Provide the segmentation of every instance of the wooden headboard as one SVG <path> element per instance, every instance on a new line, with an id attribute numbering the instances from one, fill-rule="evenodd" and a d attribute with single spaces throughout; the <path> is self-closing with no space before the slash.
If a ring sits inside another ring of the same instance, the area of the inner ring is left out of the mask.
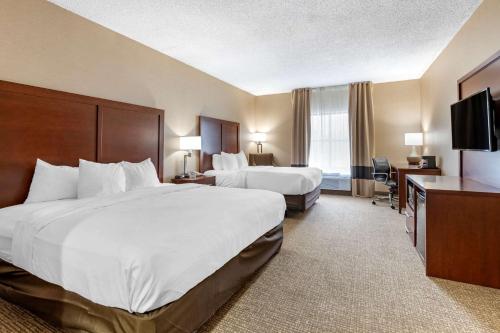
<path id="1" fill-rule="evenodd" d="M 200 172 L 204 172 L 213 169 L 212 162 L 212 154 L 220 154 L 221 152 L 232 153 L 237 153 L 240 151 L 239 138 L 239 123 L 235 122 L 202 116 L 199 116 L 199 131 L 201 138 L 201 147 L 199 165 Z"/>
<path id="2" fill-rule="evenodd" d="M 458 95 L 459 99 L 465 98 L 483 89 L 490 87 L 491 93 L 495 104 L 496 116 L 500 118 L 500 50 L 492 56 L 458 81 Z M 479 182 L 492 185 L 496 187 L 500 187 L 500 150 L 495 152 L 469 151 L 460 151 L 460 176 L 473 179 Z"/>
<path id="3" fill-rule="evenodd" d="M 161 181 L 163 176 L 163 149 L 164 111 L 157 109 L 24 85 L 4 81 L 0 82 L 0 207 L 23 203 L 28 193 L 37 157 L 53 164 L 77 166 L 79 158 L 99 162 L 119 162 L 123 160 L 137 162 L 151 157 Z"/>

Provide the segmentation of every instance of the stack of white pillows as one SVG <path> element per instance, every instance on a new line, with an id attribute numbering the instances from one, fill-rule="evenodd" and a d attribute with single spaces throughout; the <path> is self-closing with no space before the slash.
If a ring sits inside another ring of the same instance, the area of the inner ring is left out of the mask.
<path id="1" fill-rule="evenodd" d="M 150 158 L 140 163 L 121 162 L 119 163 L 97 163 L 80 159 L 79 162 L 79 167 L 59 166 L 52 165 L 44 161 L 37 159 L 36 165 L 28 196 L 25 203 L 31 203 L 49 201 L 64 199 L 78 199 L 91 197 L 108 195 L 133 190 L 139 188 L 158 186 L 160 183 L 154 166 Z"/>
<path id="2" fill-rule="evenodd" d="M 212 155 L 212 165 L 215 170 L 238 170 L 243 168 L 248 167 L 248 162 L 246 156 L 242 150 L 237 154 L 233 154 L 222 152 L 220 155 L 216 154 Z"/>

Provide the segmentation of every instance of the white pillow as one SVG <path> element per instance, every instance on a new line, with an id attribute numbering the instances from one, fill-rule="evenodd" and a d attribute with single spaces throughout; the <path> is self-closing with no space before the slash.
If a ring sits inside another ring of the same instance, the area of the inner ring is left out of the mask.
<path id="1" fill-rule="evenodd" d="M 223 152 L 221 154 L 223 170 L 236 170 L 239 168 L 238 165 L 238 160 L 235 154 L 230 154 Z"/>
<path id="2" fill-rule="evenodd" d="M 238 167 L 241 169 L 242 168 L 248 167 L 248 161 L 244 152 L 242 151 L 241 151 L 237 154 L 236 155 L 238 163 Z"/>
<path id="3" fill-rule="evenodd" d="M 214 170 L 223 170 L 222 159 L 221 155 L 219 154 L 213 154 L 212 157 L 212 165 Z"/>
<path id="4" fill-rule="evenodd" d="M 125 173 L 126 181 L 126 191 L 128 191 L 139 188 L 150 187 L 158 186 L 160 184 L 155 167 L 152 162 L 150 158 L 139 163 L 133 163 L 124 161 L 120 163 Z"/>
<path id="5" fill-rule="evenodd" d="M 64 199 L 77 198 L 77 192 L 79 172 L 77 167 L 61 166 L 52 165 L 42 160 L 37 159 L 35 169 L 27 199 L 26 198 L 25 203 L 31 203 Z"/>
<path id="6" fill-rule="evenodd" d="M 119 163 L 113 163 L 105 164 L 92 162 L 80 159 L 79 164 L 78 191 L 78 199 L 83 198 L 107 195 L 117 193 L 124 192 L 126 187 L 126 181 L 125 174 L 122 167 Z"/>

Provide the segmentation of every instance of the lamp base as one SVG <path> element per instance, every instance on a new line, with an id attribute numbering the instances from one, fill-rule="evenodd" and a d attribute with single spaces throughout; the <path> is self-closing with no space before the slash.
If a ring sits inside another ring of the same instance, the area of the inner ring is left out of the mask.
<path id="1" fill-rule="evenodd" d="M 176 174 L 175 179 L 180 179 L 189 178 L 189 174 L 182 174 L 181 175 L 177 175 Z"/>
<path id="2" fill-rule="evenodd" d="M 418 165 L 421 159 L 421 157 L 419 156 L 407 156 L 407 160 L 410 165 Z"/>

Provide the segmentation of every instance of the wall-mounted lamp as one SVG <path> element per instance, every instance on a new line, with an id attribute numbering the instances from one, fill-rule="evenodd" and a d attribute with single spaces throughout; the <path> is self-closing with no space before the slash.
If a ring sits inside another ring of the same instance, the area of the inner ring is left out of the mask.
<path id="1" fill-rule="evenodd" d="M 262 142 L 265 142 L 267 138 L 267 134 L 266 133 L 258 132 L 254 132 L 256 133 L 252 133 L 252 141 L 256 142 L 257 144 L 257 153 L 262 153 Z"/>
<path id="2" fill-rule="evenodd" d="M 187 152 L 188 153 L 184 155 L 184 159 L 183 174 L 178 178 L 188 178 L 189 176 L 186 172 L 187 157 L 191 157 L 193 149 L 194 150 L 200 150 L 201 148 L 201 137 L 199 136 L 183 136 L 185 137 L 180 137 L 180 142 L 179 149 Z"/>
<path id="3" fill-rule="evenodd" d="M 412 146 L 412 150 L 409 156 L 407 156 L 407 160 L 409 164 L 417 164 L 419 163 L 421 158 L 418 154 L 416 150 L 416 146 L 422 146 L 423 144 L 423 133 L 405 133 L 405 145 L 410 146 Z"/>

